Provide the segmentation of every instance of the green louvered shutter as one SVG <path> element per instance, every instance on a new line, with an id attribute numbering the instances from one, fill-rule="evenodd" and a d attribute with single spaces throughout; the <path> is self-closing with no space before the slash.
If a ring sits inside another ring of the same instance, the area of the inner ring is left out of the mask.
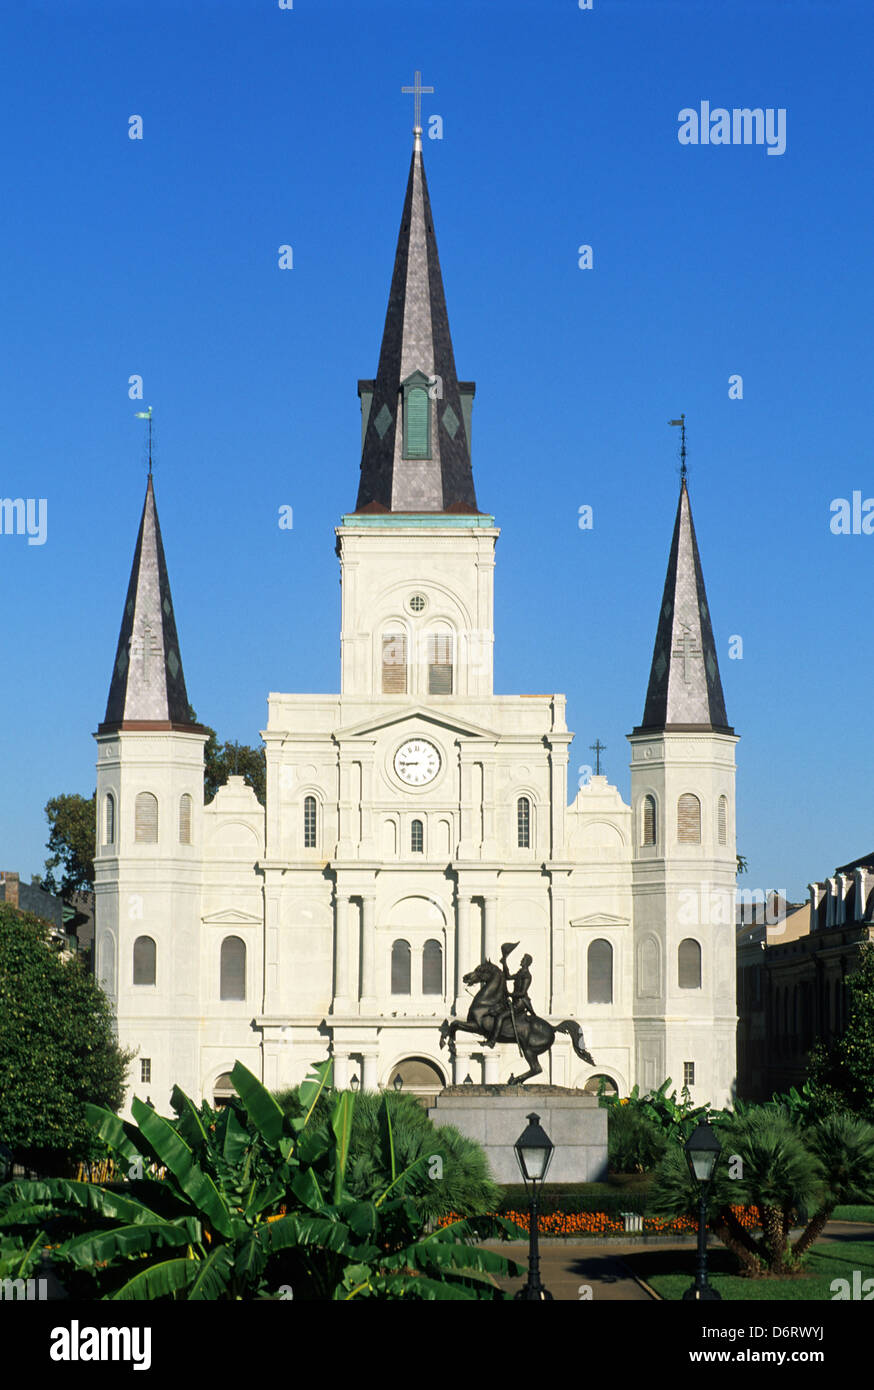
<path id="1" fill-rule="evenodd" d="M 414 387 L 406 392 L 404 415 L 405 443 L 405 457 L 410 458 L 429 458 L 431 453 L 430 446 L 430 403 L 427 391 L 424 387 Z"/>

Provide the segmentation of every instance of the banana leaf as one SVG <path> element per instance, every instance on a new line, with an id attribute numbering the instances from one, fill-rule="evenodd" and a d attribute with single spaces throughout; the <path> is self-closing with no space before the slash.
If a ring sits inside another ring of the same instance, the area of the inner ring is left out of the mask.
<path id="1" fill-rule="evenodd" d="M 313 1076 L 308 1076 L 300 1085 L 298 1089 L 298 1098 L 301 1105 L 305 1107 L 306 1111 L 301 1128 L 306 1126 L 311 1116 L 316 1103 L 322 1091 L 330 1082 L 334 1062 L 330 1058 L 320 1063 L 316 1064 L 312 1069 Z"/>
<path id="2" fill-rule="evenodd" d="M 136 1141 L 137 1131 L 113 1112 L 90 1103 L 85 1103 L 85 1112 L 87 1120 L 96 1130 L 98 1134 L 110 1147 L 118 1155 L 131 1163 L 143 1158 Z"/>
<path id="3" fill-rule="evenodd" d="M 217 1247 L 205 1261 L 199 1263 L 197 1276 L 190 1288 L 188 1299 L 192 1301 L 213 1300 L 220 1299 L 227 1291 L 233 1265 L 233 1250 L 227 1245 Z"/>
<path id="4" fill-rule="evenodd" d="M 161 1160 L 174 1175 L 182 1189 L 198 1209 L 206 1215 L 215 1230 L 226 1236 L 231 1234 L 229 1213 L 226 1204 L 212 1180 L 198 1165 L 190 1148 L 172 1126 L 149 1107 L 135 1098 L 131 1107 L 135 1118 L 148 1142 L 160 1156 Z"/>
<path id="5" fill-rule="evenodd" d="M 42 1180 L 20 1180 L 5 1186 L 4 1193 L 12 1189 L 18 1198 L 17 1204 L 6 1209 L 0 1218 L 0 1224 L 20 1224 L 27 1219 L 26 1212 L 28 1205 L 32 1205 L 35 1214 L 42 1211 L 45 1204 L 51 1204 L 55 1216 L 60 1209 L 76 1208 L 93 1211 L 101 1216 L 120 1219 L 130 1224 L 157 1223 L 163 1219 L 147 1206 L 120 1193 L 93 1184 L 64 1179 L 46 1179 Z M 17 1213 L 16 1220 L 12 1220 L 12 1213 Z"/>
<path id="6" fill-rule="evenodd" d="M 257 1130 L 271 1147 L 275 1147 L 284 1131 L 284 1113 L 273 1096 L 251 1072 L 237 1060 L 231 1073 L 231 1080 L 241 1099 L 249 1117 Z"/>
<path id="7" fill-rule="evenodd" d="M 202 1263 L 191 1259 L 173 1259 L 147 1268 L 136 1275 L 119 1289 L 106 1297 L 112 1301 L 153 1300 L 167 1297 L 193 1284 Z"/>
<path id="8" fill-rule="evenodd" d="M 232 1166 L 240 1162 L 247 1148 L 253 1141 L 241 1122 L 233 1105 L 226 1105 L 221 1111 L 216 1121 L 215 1138 L 225 1160 Z"/>
<path id="9" fill-rule="evenodd" d="M 108 1263 L 118 1257 L 131 1257 L 166 1245 L 183 1246 L 200 1242 L 202 1235 L 200 1223 L 194 1218 L 185 1218 L 178 1223 L 162 1221 L 154 1223 L 123 1226 L 113 1230 L 93 1232 L 73 1238 L 61 1245 L 55 1253 L 58 1258 L 67 1260 L 81 1269 Z"/>
<path id="10" fill-rule="evenodd" d="M 174 1085 L 171 1097 L 171 1104 L 178 1118 L 176 1128 L 196 1154 L 208 1147 L 208 1137 L 200 1115 L 194 1104 L 178 1085 Z"/>
<path id="11" fill-rule="evenodd" d="M 355 1098 L 354 1092 L 348 1091 L 340 1093 L 336 1100 L 331 1118 L 331 1125 L 335 1139 L 334 1202 L 339 1201 L 342 1192 L 351 1139 Z"/>

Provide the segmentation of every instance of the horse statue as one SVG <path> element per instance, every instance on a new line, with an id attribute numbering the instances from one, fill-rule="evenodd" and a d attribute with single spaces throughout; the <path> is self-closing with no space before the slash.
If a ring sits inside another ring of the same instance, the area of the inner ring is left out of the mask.
<path id="1" fill-rule="evenodd" d="M 530 979 L 526 966 L 531 957 L 524 957 L 521 971 L 511 977 L 505 959 L 515 945 L 509 944 L 502 947 L 502 966 L 486 960 L 463 977 L 463 983 L 480 985 L 470 1007 L 467 1020 L 443 1021 L 440 1032 L 440 1048 L 449 1045 L 450 1057 L 456 1057 L 455 1037 L 459 1030 L 485 1036 L 487 1046 L 494 1046 L 496 1042 L 517 1043 L 529 1069 L 520 1076 L 510 1075 L 509 1084 L 516 1085 L 543 1071 L 537 1058 L 552 1047 L 557 1033 L 569 1034 L 576 1055 L 594 1067 L 594 1060 L 586 1049 L 580 1025 L 573 1020 L 564 1020 L 555 1026 L 534 1013 L 527 996 L 527 989 Z M 508 992 L 507 981 L 512 978 L 517 982 L 512 996 Z"/>

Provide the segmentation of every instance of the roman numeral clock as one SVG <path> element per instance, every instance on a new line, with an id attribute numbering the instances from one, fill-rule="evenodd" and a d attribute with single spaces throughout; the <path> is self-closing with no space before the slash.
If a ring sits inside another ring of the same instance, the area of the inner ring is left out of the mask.
<path id="1" fill-rule="evenodd" d="M 424 786 L 432 782 L 438 774 L 441 766 L 441 757 L 439 751 L 431 742 L 421 739 L 406 740 L 395 753 L 393 765 L 395 773 L 401 781 L 410 786 Z"/>

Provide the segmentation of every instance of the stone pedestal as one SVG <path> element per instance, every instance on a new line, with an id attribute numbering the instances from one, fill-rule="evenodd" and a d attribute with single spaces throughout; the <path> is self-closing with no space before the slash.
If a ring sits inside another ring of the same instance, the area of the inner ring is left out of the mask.
<path id="1" fill-rule="evenodd" d="M 547 1181 L 548 1186 L 564 1183 L 605 1181 L 607 1173 L 607 1110 L 599 1107 L 597 1098 L 586 1092 L 548 1085 L 515 1086 L 497 1085 L 458 1085 L 444 1088 L 427 1114 L 436 1126 L 451 1125 L 484 1147 L 494 1180 L 503 1184 L 523 1182 L 513 1146 L 527 1126 L 527 1115 L 533 1111 L 539 1115 L 541 1125 L 555 1146 Z"/>

